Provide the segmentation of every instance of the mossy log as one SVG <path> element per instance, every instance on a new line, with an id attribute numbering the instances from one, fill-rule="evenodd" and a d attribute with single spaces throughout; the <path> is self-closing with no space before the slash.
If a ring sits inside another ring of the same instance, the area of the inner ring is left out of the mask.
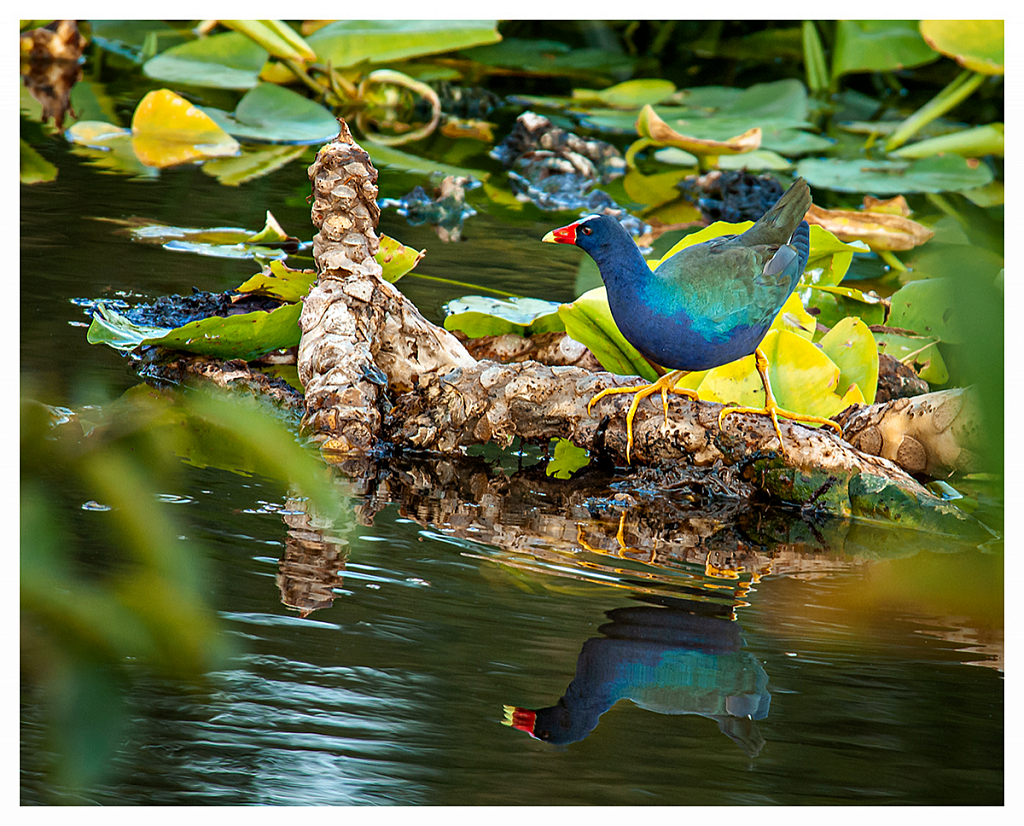
<path id="1" fill-rule="evenodd" d="M 588 414 L 587 403 L 602 388 L 635 383 L 639 380 L 572 366 L 549 366 L 533 361 L 502 363 L 475 359 L 454 335 L 428 322 L 397 288 L 383 280 L 373 256 L 377 249 L 377 171 L 342 122 L 339 137 L 321 149 L 309 172 L 313 190 L 314 254 L 319 276 L 302 309 L 298 370 L 306 389 L 305 429 L 321 444 L 324 455 L 337 461 L 381 447 L 458 454 L 470 445 L 491 442 L 507 446 L 515 437 L 541 446 L 560 436 L 616 464 L 625 464 L 625 413 L 630 398 L 610 397 Z M 866 452 L 834 434 L 782 421 L 783 451 L 767 417 L 735 415 L 720 430 L 717 421 L 720 404 L 671 398 L 667 418 L 658 400 L 641 405 L 634 422 L 634 465 L 684 465 L 697 474 L 727 467 L 741 470 L 744 480 L 775 500 L 838 514 L 875 516 L 919 526 L 946 530 L 967 517 L 935 496 L 890 459 Z"/>

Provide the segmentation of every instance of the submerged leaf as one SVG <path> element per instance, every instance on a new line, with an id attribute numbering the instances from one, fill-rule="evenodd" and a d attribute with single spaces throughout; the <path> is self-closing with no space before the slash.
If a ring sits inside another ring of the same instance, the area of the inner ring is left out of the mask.
<path id="1" fill-rule="evenodd" d="M 557 438 L 555 444 L 553 456 L 545 468 L 546 475 L 561 479 L 569 479 L 576 472 L 587 465 L 590 460 L 588 452 L 583 448 L 577 446 L 567 439 Z"/>

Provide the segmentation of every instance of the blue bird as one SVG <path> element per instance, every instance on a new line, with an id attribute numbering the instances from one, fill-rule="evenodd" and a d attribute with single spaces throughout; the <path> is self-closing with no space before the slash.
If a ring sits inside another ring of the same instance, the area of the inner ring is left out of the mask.
<path id="1" fill-rule="evenodd" d="M 666 421 L 668 417 L 667 394 L 674 393 L 697 399 L 697 392 L 674 386 L 683 373 L 710 369 L 753 354 L 765 391 L 765 408 L 724 407 L 719 416 L 719 427 L 727 415 L 739 412 L 769 415 L 781 445 L 783 440 L 777 417 L 831 426 L 841 434 L 841 428 L 830 420 L 784 410 L 776 403 L 767 373 L 768 361 L 759 346 L 780 309 L 795 289 L 809 256 L 809 227 L 804 217 L 813 199 L 804 179 L 798 179 L 766 213 L 742 234 L 721 236 L 683 249 L 651 270 L 631 237 L 613 217 L 595 214 L 547 233 L 542 241 L 577 245 L 595 260 L 605 285 L 611 313 L 622 335 L 652 364 L 671 370 L 653 383 L 637 387 L 609 388 L 598 393 L 588 404 L 588 411 L 603 397 L 617 393 L 635 393 L 627 415 L 627 463 L 633 443 L 632 421 L 641 400 L 660 392 Z"/>

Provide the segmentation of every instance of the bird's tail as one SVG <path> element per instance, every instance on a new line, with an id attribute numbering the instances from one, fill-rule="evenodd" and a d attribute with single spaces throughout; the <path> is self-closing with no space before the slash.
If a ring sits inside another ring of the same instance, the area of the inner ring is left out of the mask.
<path id="1" fill-rule="evenodd" d="M 812 202 L 809 188 L 804 178 L 798 178 L 771 208 L 749 229 L 743 235 L 746 242 L 751 245 L 766 244 L 780 245 L 787 243 L 797 227 L 804 217 Z"/>

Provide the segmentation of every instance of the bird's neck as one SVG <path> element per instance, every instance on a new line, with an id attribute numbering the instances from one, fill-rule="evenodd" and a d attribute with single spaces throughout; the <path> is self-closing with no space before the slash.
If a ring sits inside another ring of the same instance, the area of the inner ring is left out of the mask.
<path id="1" fill-rule="evenodd" d="M 605 247 L 594 257 L 606 286 L 613 292 L 634 292 L 651 279 L 651 270 L 634 242 L 627 236 L 615 239 Z"/>

